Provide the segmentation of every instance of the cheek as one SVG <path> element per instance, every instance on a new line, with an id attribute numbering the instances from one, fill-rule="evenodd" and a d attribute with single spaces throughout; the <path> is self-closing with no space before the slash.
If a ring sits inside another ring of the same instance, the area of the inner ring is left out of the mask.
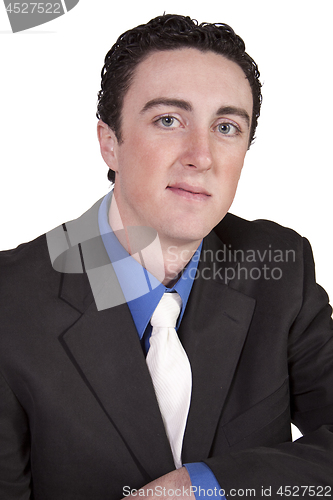
<path id="1" fill-rule="evenodd" d="M 176 159 L 180 156 L 186 147 L 186 144 L 183 137 L 178 134 L 174 134 L 171 132 L 160 135 L 153 129 L 148 127 L 146 134 L 139 131 L 132 134 L 131 141 L 132 148 L 135 148 L 137 160 L 142 164 L 146 164 L 148 168 L 160 167 L 163 168 L 174 163 Z"/>
<path id="2" fill-rule="evenodd" d="M 149 183 L 151 175 L 155 175 L 159 172 L 159 168 L 164 162 L 165 154 L 165 150 L 153 141 L 139 134 L 131 137 L 131 140 L 127 142 L 131 147 L 125 148 L 120 158 L 120 163 L 126 167 L 130 165 L 131 173 L 135 176 L 140 175 L 145 177 L 145 181 Z"/>
<path id="3" fill-rule="evenodd" d="M 231 188 L 233 185 L 237 185 L 239 179 L 242 171 L 244 161 L 245 153 L 236 153 L 229 156 L 226 160 L 221 171 L 220 178 L 221 176 L 222 181 L 226 182 Z"/>

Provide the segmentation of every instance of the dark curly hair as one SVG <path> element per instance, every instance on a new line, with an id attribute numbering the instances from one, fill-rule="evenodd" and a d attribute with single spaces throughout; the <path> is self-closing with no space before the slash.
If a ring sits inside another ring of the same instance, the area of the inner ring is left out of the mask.
<path id="1" fill-rule="evenodd" d="M 249 145 L 253 142 L 262 100 L 261 91 L 260 74 L 257 66 L 253 59 L 245 52 L 245 45 L 243 41 L 233 30 L 230 26 L 223 24 L 199 23 L 191 18 L 178 15 L 164 15 L 151 20 L 146 24 L 134 28 L 121 35 L 105 57 L 105 62 L 101 74 L 101 89 L 98 94 L 97 117 L 107 124 L 114 132 L 119 143 L 122 141 L 121 128 L 121 112 L 124 97 L 131 84 L 137 65 L 154 51 L 170 50 L 188 47 L 195 48 L 202 51 L 211 51 L 220 54 L 239 65 L 245 73 L 251 87 L 253 99 L 253 109 Z M 115 179 L 115 173 L 109 169 L 108 178 L 112 183 Z"/>

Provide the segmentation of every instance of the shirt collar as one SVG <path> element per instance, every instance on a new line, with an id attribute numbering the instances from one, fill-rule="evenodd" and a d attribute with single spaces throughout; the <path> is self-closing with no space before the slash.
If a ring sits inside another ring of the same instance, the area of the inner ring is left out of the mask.
<path id="1" fill-rule="evenodd" d="M 98 221 L 100 233 L 105 247 L 127 302 L 140 338 L 141 339 L 153 313 L 162 296 L 166 292 L 171 292 L 176 291 L 180 296 L 182 300 L 181 312 L 177 324 L 178 328 L 184 313 L 185 309 L 194 280 L 196 276 L 198 263 L 202 246 L 202 242 L 185 268 L 181 276 L 175 285 L 171 288 L 166 287 L 160 282 L 135 260 L 125 249 L 120 243 L 110 227 L 108 220 L 109 209 L 112 197 L 112 190 L 104 198 L 100 206 L 98 214 Z"/>

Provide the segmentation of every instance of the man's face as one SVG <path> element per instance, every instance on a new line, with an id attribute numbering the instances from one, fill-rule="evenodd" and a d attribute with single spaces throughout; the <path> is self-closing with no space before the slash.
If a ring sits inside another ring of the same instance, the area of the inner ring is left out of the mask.
<path id="1" fill-rule="evenodd" d="M 109 152 L 107 164 L 116 172 L 114 193 L 124 226 L 149 226 L 157 230 L 162 243 L 181 245 L 198 242 L 216 226 L 226 214 L 233 200 L 248 146 L 252 108 L 252 95 L 250 86 L 241 68 L 236 64 L 213 52 L 202 52 L 192 48 L 154 52 L 136 67 L 133 81 L 124 98 L 121 127 L 123 141 L 120 145 L 111 133 Z"/>

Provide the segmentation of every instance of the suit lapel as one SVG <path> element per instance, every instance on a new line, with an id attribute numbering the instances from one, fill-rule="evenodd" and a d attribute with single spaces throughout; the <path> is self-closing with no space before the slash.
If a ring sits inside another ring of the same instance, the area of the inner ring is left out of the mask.
<path id="1" fill-rule="evenodd" d="M 255 300 L 227 286 L 221 279 L 225 274 L 226 262 L 222 267 L 220 261 L 217 268 L 213 265 L 216 259 L 209 263 L 201 261 L 198 268 L 199 277 L 194 284 L 179 333 L 182 342 L 190 360 L 193 376 L 193 384 L 191 404 L 183 445 L 183 463 L 201 460 L 208 457 L 218 422 L 220 418 L 250 324 L 255 306 Z M 213 254 L 221 247 L 221 243 L 216 236 L 210 236 L 203 247 L 203 252 L 208 249 L 213 250 Z M 220 273 L 215 272 L 219 269 Z"/>
<path id="2" fill-rule="evenodd" d="M 172 456 L 157 403 L 153 387 L 135 327 L 126 304 L 99 312 L 93 302 L 80 320 L 69 330 L 64 334 L 62 339 L 65 349 L 99 404 L 119 433 L 122 437 L 125 445 L 150 478 L 158 477 L 174 468 Z"/>
<path id="3" fill-rule="evenodd" d="M 147 477 L 147 481 L 166 473 L 175 468 L 170 447 L 165 431 L 154 390 L 135 326 L 101 239 L 98 235 L 97 220 L 98 203 L 78 220 L 57 228 L 53 231 L 47 245 L 54 245 L 54 259 L 64 270 L 59 298 L 83 315 L 61 335 L 60 340 L 67 354 L 101 407 L 121 436 L 126 446 L 141 470 Z M 75 269 L 72 275 L 67 269 Z M 66 250 L 60 255 L 62 249 Z"/>

